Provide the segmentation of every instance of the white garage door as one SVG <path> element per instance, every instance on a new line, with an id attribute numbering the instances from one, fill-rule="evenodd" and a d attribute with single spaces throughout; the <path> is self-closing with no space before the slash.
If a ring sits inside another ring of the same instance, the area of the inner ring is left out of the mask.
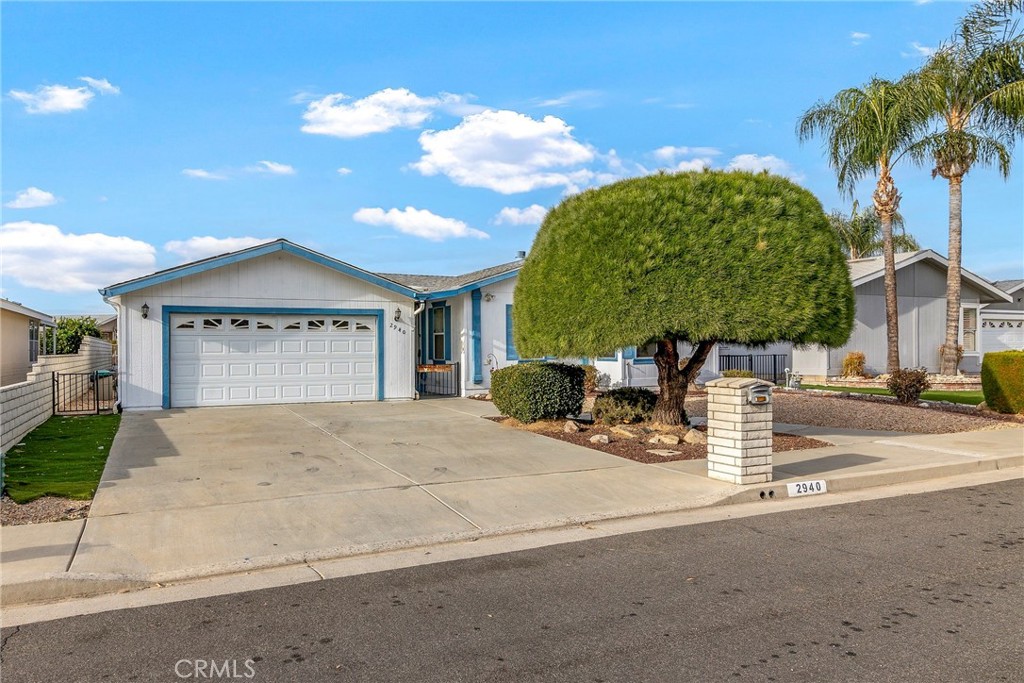
<path id="1" fill-rule="evenodd" d="M 986 317 L 982 322 L 981 338 L 982 350 L 986 352 L 1009 350 L 1019 350 L 1024 349 L 1024 321 L 1020 318 L 995 319 Z"/>
<path id="2" fill-rule="evenodd" d="M 376 318 L 371 316 L 286 315 L 274 316 L 232 314 L 216 315 L 189 315 L 172 315 L 170 320 L 171 406 L 178 407 L 368 400 L 377 399 L 377 349 Z"/>

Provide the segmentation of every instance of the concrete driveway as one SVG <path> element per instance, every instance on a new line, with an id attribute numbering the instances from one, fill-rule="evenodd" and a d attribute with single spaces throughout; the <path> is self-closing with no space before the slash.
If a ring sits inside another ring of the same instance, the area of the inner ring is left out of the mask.
<path id="1" fill-rule="evenodd" d="M 166 580 L 287 562 L 295 562 L 522 529 L 552 526 L 599 516 L 707 504 L 728 496 L 736 488 L 705 478 L 701 460 L 690 467 L 645 465 L 480 419 L 494 410 L 491 404 L 462 399 L 394 403 L 318 404 L 157 411 L 125 415 L 69 572 L 128 575 L 155 580 Z"/>

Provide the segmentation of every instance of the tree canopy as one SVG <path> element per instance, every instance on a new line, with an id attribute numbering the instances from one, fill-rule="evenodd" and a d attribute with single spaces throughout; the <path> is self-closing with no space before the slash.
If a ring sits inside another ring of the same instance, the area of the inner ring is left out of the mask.
<path id="1" fill-rule="evenodd" d="M 705 171 L 636 177 L 569 197 L 547 214 L 520 273 L 515 293 L 513 324 L 516 347 L 525 356 L 601 356 L 618 348 L 663 340 L 757 344 L 785 341 L 841 346 L 850 337 L 855 303 L 844 255 L 819 201 L 810 192 L 783 178 L 763 173 Z"/>

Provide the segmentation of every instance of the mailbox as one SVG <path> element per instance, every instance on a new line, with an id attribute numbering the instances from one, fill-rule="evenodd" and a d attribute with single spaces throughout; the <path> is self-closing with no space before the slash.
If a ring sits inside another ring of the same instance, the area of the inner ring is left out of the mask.
<path id="1" fill-rule="evenodd" d="M 747 399 L 749 404 L 754 405 L 766 405 L 771 403 L 771 385 L 757 385 L 749 388 L 747 392 Z"/>

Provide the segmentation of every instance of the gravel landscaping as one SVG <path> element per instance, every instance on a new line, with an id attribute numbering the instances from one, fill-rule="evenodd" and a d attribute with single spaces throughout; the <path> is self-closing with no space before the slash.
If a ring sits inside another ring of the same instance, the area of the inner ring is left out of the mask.
<path id="1" fill-rule="evenodd" d="M 24 504 L 17 504 L 5 494 L 0 501 L 0 525 L 7 526 L 81 519 L 87 516 L 92 500 L 73 500 L 65 498 L 49 496 L 39 498 Z"/>

